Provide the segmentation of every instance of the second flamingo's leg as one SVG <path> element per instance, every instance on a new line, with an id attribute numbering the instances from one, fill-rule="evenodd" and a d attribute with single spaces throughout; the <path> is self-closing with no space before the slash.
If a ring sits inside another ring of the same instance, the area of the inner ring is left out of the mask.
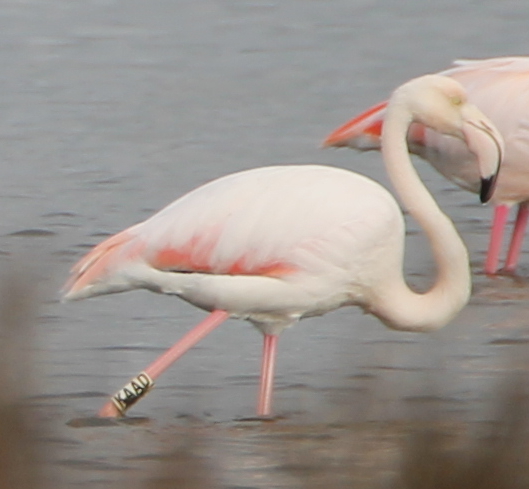
<path id="1" fill-rule="evenodd" d="M 529 215 L 529 207 L 527 203 L 521 203 L 519 206 L 511 241 L 505 265 L 504 270 L 512 273 L 516 268 L 520 254 Z"/>
<path id="2" fill-rule="evenodd" d="M 485 266 L 485 274 L 492 275 L 496 273 L 498 269 L 499 259 L 503 241 L 503 237 L 509 211 L 509 207 L 506 205 L 497 205 L 494 210 L 493 222 L 491 230 L 490 239 Z"/>
<path id="3" fill-rule="evenodd" d="M 191 330 L 163 354 L 153 362 L 142 372 L 116 393 L 101 409 L 98 414 L 101 417 L 115 417 L 122 416 L 128 408 L 146 394 L 149 389 L 154 385 L 154 380 L 186 352 L 211 332 L 229 317 L 229 313 L 221 310 L 216 310 L 209 314 L 209 316 Z"/>
<path id="4" fill-rule="evenodd" d="M 259 397 L 257 409 L 257 416 L 269 416 L 271 413 L 271 407 L 274 379 L 275 365 L 277 345 L 278 335 L 265 334 L 264 339 L 261 372 Z"/>

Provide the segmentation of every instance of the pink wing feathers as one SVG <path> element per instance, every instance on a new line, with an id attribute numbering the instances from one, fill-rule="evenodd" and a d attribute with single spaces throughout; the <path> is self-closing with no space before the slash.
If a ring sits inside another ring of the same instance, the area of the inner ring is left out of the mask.
<path id="1" fill-rule="evenodd" d="M 161 271 L 199 272 L 221 274 L 256 274 L 279 277 L 292 271 L 294 267 L 283 260 L 284 250 L 266 248 L 266 237 L 261 232 L 260 239 L 249 242 L 253 236 L 250 231 L 255 225 L 244 226 L 239 224 L 239 229 L 235 229 L 234 212 L 240 218 L 247 206 L 247 202 L 254 193 L 242 187 L 229 193 L 223 192 L 223 199 L 217 198 L 222 185 L 211 188 L 206 185 L 177 200 L 147 220 L 118 233 L 99 244 L 78 262 L 71 270 L 71 276 L 64 289 L 67 298 L 96 283 L 104 281 L 136 263 L 141 263 Z M 253 217 L 247 216 L 246 220 L 259 222 L 261 217 L 254 204 Z M 126 286 L 120 287 L 113 284 L 115 291 L 127 290 L 134 287 Z M 97 294 L 108 292 L 102 290 Z"/>
<path id="2" fill-rule="evenodd" d="M 334 256 L 327 247 L 339 245 L 329 237 L 351 219 L 351 209 L 343 203 L 351 196 L 351 181 L 337 169 L 330 173 L 326 168 L 305 166 L 303 171 L 295 167 L 272 167 L 230 175 L 198 188 L 177 200 L 147 220 L 115 235 L 98 245 L 73 267 L 71 277 L 65 288 L 66 299 L 73 299 L 149 286 L 141 282 L 141 266 L 162 271 L 197 272 L 221 275 L 258 275 L 272 277 L 282 277 L 293 273 L 304 267 L 309 256 L 324 254 Z M 361 185 L 370 187 L 375 184 L 362 178 Z M 374 204 L 367 196 L 363 204 L 368 208 Z M 299 185 L 292 185 L 295 179 Z M 327 179 L 330 185 L 323 185 Z"/>

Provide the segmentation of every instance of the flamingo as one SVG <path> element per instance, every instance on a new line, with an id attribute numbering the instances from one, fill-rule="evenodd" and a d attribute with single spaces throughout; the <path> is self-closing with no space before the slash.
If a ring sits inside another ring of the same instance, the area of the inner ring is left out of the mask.
<path id="1" fill-rule="evenodd" d="M 270 166 L 234 173 L 201 186 L 180 198 L 150 218 L 115 235 L 95 247 L 74 266 L 64 290 L 64 299 L 73 300 L 141 288 L 179 297 L 211 313 L 204 320 L 112 397 L 98 413 L 104 417 L 119 416 L 150 389 L 155 379 L 180 356 L 229 317 L 246 319 L 264 334 L 257 414 L 262 417 L 271 415 L 274 368 L 279 333 L 306 317 L 321 315 L 344 306 L 358 306 L 377 317 L 389 328 L 406 331 L 432 331 L 444 326 L 462 309 L 469 299 L 471 283 L 467 251 L 452 222 L 440 209 L 421 181 L 411 163 L 406 145 L 406 132 L 411 121 L 418 121 L 465 141 L 476 153 L 483 172 L 482 201 L 491 197 L 502 152 L 501 136 L 488 119 L 477 109 L 466 102 L 466 95 L 460 84 L 450 78 L 431 75 L 408 82 L 394 92 L 389 105 L 382 143 L 384 160 L 392 181 L 405 206 L 427 233 L 438 269 L 437 280 L 427 293 L 417 293 L 409 289 L 403 276 L 404 222 L 398 203 L 384 187 L 366 177 L 343 169 L 314 165 Z"/>
<path id="2" fill-rule="evenodd" d="M 481 60 L 457 60 L 453 67 L 439 73 L 457 80 L 466 88 L 470 101 L 481 109 L 493 122 L 504 137 L 505 145 L 505 155 L 496 190 L 491 200 L 494 210 L 489 244 L 484 269 L 487 275 L 497 274 L 504 233 L 510 208 L 517 205 L 518 210 L 503 271 L 513 275 L 518 263 L 529 212 L 529 57 L 501 57 Z M 409 150 L 430 162 L 444 176 L 462 188 L 474 192 L 479 192 L 479 173 L 475 157 L 464 144 L 454 138 L 440 134 L 420 124 L 413 124 L 408 135 Z M 374 106 L 345 124 L 329 135 L 324 146 L 347 146 L 364 151 L 381 149 L 381 133 L 387 102 L 383 102 Z"/>

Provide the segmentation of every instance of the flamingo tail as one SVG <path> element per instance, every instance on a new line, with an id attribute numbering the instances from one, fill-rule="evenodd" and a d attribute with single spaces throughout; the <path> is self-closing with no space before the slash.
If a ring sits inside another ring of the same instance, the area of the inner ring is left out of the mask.
<path id="1" fill-rule="evenodd" d="M 324 147 L 342 147 L 347 146 L 361 151 L 380 150 L 380 140 L 386 106 L 388 102 L 382 102 L 373 106 L 332 132 L 325 140 L 323 144 Z"/>
<path id="2" fill-rule="evenodd" d="M 125 230 L 101 242 L 96 246 L 72 267 L 70 277 L 62 290 L 62 297 L 63 301 L 77 300 L 96 295 L 129 290 L 124 281 L 103 282 L 109 276 L 110 272 L 115 270 L 120 262 L 139 256 L 139 245 L 131 244 L 134 237 L 129 230 Z"/>

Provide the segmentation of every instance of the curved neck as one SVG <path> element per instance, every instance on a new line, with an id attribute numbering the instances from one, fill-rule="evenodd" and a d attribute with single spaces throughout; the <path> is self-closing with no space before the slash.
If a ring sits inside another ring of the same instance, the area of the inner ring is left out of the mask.
<path id="1" fill-rule="evenodd" d="M 427 331 L 440 328 L 450 321 L 469 300 L 471 285 L 471 279 L 467 250 L 452 222 L 441 210 L 422 182 L 411 162 L 406 142 L 407 131 L 412 121 L 410 113 L 396 96 L 388 106 L 382 137 L 382 152 L 387 171 L 395 189 L 405 207 L 421 226 L 426 234 L 430 243 L 437 268 L 437 278 L 431 289 L 422 294 L 416 293 L 407 286 L 401 269 L 396 277 L 385 284 L 377 299 L 372 312 L 391 328 L 410 331 Z"/>

